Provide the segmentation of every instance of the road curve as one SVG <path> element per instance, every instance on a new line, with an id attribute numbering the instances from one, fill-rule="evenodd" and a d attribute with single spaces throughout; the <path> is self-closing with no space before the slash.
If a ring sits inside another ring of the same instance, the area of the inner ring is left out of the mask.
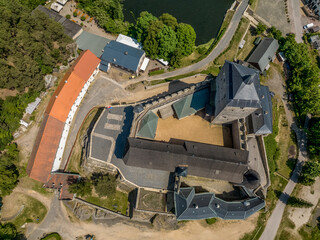
<path id="1" fill-rule="evenodd" d="M 200 61 L 194 64 L 173 71 L 158 75 L 150 77 L 138 78 L 135 80 L 125 82 L 127 86 L 128 85 L 145 80 L 155 80 L 168 78 L 180 75 L 189 73 L 204 68 L 208 65 L 224 51 L 228 47 L 231 40 L 236 31 L 243 14 L 246 9 L 248 5 L 248 0 L 242 0 L 231 20 L 231 21 L 225 33 L 216 46 L 207 57 Z"/>

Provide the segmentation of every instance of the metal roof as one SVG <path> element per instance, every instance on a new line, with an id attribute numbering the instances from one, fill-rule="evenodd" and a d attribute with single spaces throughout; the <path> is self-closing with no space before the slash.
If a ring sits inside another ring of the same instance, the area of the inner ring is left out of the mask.
<path id="1" fill-rule="evenodd" d="M 144 51 L 139 49 L 134 48 L 125 44 L 112 40 L 110 43 L 105 46 L 104 51 L 101 57 L 101 60 L 105 62 L 114 64 L 134 72 L 136 72 L 140 69 L 138 69 L 141 58 L 144 56 Z"/>
<path id="2" fill-rule="evenodd" d="M 204 108 L 209 102 L 210 92 L 209 88 L 205 88 L 205 89 L 195 92 L 173 103 L 172 106 L 173 107 L 178 118 L 179 119 L 195 114 L 198 111 Z"/>
<path id="3" fill-rule="evenodd" d="M 242 183 L 244 174 L 249 169 L 248 164 L 248 151 L 241 150 L 194 142 L 184 141 L 183 144 L 176 144 L 132 138 L 128 138 L 128 150 L 124 158 L 124 161 L 126 165 L 150 169 L 154 169 L 172 172 L 174 172 L 177 166 L 184 165 L 188 165 L 188 174 L 190 175 L 214 179 L 224 180 L 235 183 Z"/>
<path id="4" fill-rule="evenodd" d="M 278 41 L 276 39 L 270 38 L 264 38 L 254 51 L 250 56 L 247 62 L 251 63 L 252 64 L 256 67 L 257 67 L 259 71 L 263 72 L 266 68 L 269 63 L 271 62 L 273 57 L 277 51 L 279 47 Z"/>
<path id="5" fill-rule="evenodd" d="M 140 122 L 139 131 L 138 129 L 137 136 L 140 137 L 145 138 L 154 139 L 156 132 L 158 121 L 158 116 L 154 113 L 151 111 L 149 111 Z"/>
<path id="6" fill-rule="evenodd" d="M 193 187 L 189 187 L 187 188 L 182 188 L 177 192 L 174 193 L 175 212 L 177 220 L 194 220 L 212 218 L 218 217 L 225 220 L 232 220 L 245 219 L 261 209 L 265 206 L 265 201 L 257 197 L 251 198 L 246 200 L 234 202 L 227 202 L 217 197 L 216 197 L 214 193 L 202 193 L 196 194 Z M 186 191 L 190 192 L 187 198 L 184 193 Z"/>
<path id="7" fill-rule="evenodd" d="M 79 48 L 79 49 L 84 50 L 88 50 L 88 49 L 92 52 L 99 58 L 100 58 L 103 52 L 104 48 L 111 40 L 85 31 L 83 31 L 80 36 L 76 39 L 76 42 Z"/>

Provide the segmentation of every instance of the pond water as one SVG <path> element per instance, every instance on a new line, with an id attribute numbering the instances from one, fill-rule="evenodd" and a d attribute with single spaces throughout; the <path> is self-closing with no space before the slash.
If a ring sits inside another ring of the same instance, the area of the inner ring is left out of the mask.
<path id="1" fill-rule="evenodd" d="M 178 22 L 183 22 L 192 25 L 197 34 L 196 45 L 202 44 L 217 36 L 220 26 L 221 25 L 226 12 L 231 6 L 234 0 L 123 0 L 125 20 L 135 23 L 135 18 L 139 17 L 140 12 L 147 11 L 158 17 L 163 13 L 168 13 L 177 18 Z"/>

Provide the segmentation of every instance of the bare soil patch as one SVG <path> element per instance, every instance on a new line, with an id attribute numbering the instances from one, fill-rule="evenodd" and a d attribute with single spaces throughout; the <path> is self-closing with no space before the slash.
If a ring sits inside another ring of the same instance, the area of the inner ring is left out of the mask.
<path id="1" fill-rule="evenodd" d="M 140 192 L 138 209 L 145 210 L 155 211 L 164 212 L 166 211 L 166 194 L 158 192 L 150 191 L 148 191 L 144 189 L 140 189 Z"/>
<path id="2" fill-rule="evenodd" d="M 176 118 L 172 117 L 164 120 L 159 117 L 158 123 L 155 140 L 168 142 L 172 139 L 180 139 L 198 142 L 221 146 L 232 147 L 232 139 L 231 130 L 227 127 L 220 125 L 213 125 L 208 122 L 201 117 L 197 115 L 193 115 L 180 120 Z"/>
<path id="3" fill-rule="evenodd" d="M 17 90 L 1 89 L 0 90 L 0 98 L 3 99 L 4 99 L 9 96 L 15 96 L 19 93 L 18 92 Z"/>

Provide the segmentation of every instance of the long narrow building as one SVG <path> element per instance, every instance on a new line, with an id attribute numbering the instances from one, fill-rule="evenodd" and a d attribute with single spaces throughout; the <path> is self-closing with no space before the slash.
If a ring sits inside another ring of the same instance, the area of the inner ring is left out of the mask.
<path id="1" fill-rule="evenodd" d="M 46 183 L 50 177 L 52 172 L 59 170 L 60 165 L 64 149 L 72 120 L 76 111 L 88 88 L 94 79 L 99 70 L 100 59 L 96 57 L 93 53 L 88 50 L 81 53 L 81 54 L 73 65 L 64 76 L 50 100 L 50 101 L 44 114 L 43 120 L 39 130 L 27 168 L 27 172 L 30 177 L 41 182 Z"/>

